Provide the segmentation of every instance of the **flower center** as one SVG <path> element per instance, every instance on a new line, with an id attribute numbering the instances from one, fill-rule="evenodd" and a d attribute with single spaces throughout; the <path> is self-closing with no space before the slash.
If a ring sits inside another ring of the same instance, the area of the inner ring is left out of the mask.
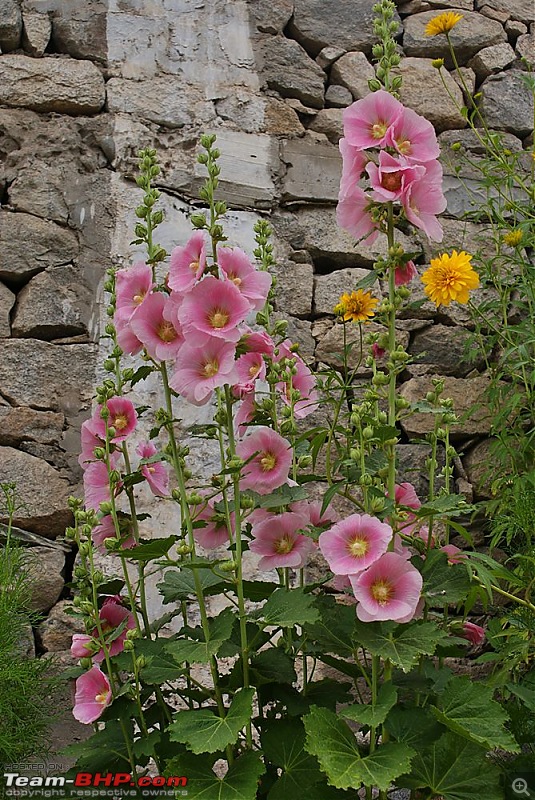
<path id="1" fill-rule="evenodd" d="M 383 121 L 379 121 L 373 125 L 371 129 L 371 134 L 374 139 L 382 139 L 385 135 L 387 131 L 388 127 L 387 123 Z"/>
<path id="2" fill-rule="evenodd" d="M 228 279 L 238 287 L 242 284 L 242 279 L 235 274 L 230 272 L 227 276 Z"/>
<path id="3" fill-rule="evenodd" d="M 145 292 L 141 292 L 141 293 L 134 295 L 133 300 L 134 301 L 136 305 L 140 305 L 144 299 L 144 298 L 146 294 Z"/>
<path id="4" fill-rule="evenodd" d="M 249 368 L 249 374 L 251 378 L 255 378 L 258 374 L 260 370 L 260 365 L 257 364 L 253 365 Z"/>
<path id="5" fill-rule="evenodd" d="M 389 191 L 397 191 L 401 188 L 402 178 L 402 172 L 394 172 L 392 173 L 386 173 L 382 176 L 381 183 L 382 186 Z"/>
<path id="6" fill-rule="evenodd" d="M 214 308 L 208 316 L 209 323 L 213 328 L 220 329 L 224 327 L 228 322 L 230 317 L 228 313 L 224 310 L 220 308 Z"/>
<path id="7" fill-rule="evenodd" d="M 98 704 L 105 705 L 107 702 L 108 695 L 106 691 L 100 693 L 95 696 L 95 700 Z"/>
<path id="8" fill-rule="evenodd" d="M 374 599 L 381 605 L 387 604 L 392 598 L 394 591 L 392 584 L 384 579 L 379 579 L 371 585 L 371 592 Z"/>
<path id="9" fill-rule="evenodd" d="M 163 320 L 159 325 L 157 330 L 157 334 L 161 341 L 167 343 L 177 340 L 177 333 L 173 326 L 171 322 Z"/>
<path id="10" fill-rule="evenodd" d="M 189 270 L 190 268 L 191 272 L 196 273 L 199 268 L 200 263 L 199 260 L 192 260 L 189 265 Z"/>
<path id="11" fill-rule="evenodd" d="M 459 278 L 459 275 L 455 271 L 448 267 L 444 266 L 437 267 L 436 276 L 437 282 L 439 282 L 443 285 L 449 286 L 453 286 Z"/>
<path id="12" fill-rule="evenodd" d="M 274 542 L 274 547 L 275 551 L 279 554 L 287 554 L 291 552 L 295 543 L 293 541 L 287 534 L 282 536 Z"/>
<path id="13" fill-rule="evenodd" d="M 404 139 L 402 140 L 396 140 L 397 148 L 399 153 L 403 155 L 409 155 L 411 152 L 411 144 L 410 140 Z"/>
<path id="14" fill-rule="evenodd" d="M 348 542 L 348 550 L 351 556 L 359 558 L 365 556 L 369 549 L 369 544 L 367 540 L 356 535 L 355 535 L 353 539 Z"/>
<path id="15" fill-rule="evenodd" d="M 268 472 L 274 469 L 277 463 L 276 456 L 272 453 L 268 452 L 264 452 L 260 460 L 261 467 L 264 472 Z"/>
<path id="16" fill-rule="evenodd" d="M 203 376 L 208 377 L 213 377 L 218 373 L 219 369 L 219 363 L 215 358 L 206 362 L 202 368 L 202 372 Z"/>
<path id="17" fill-rule="evenodd" d="M 113 426 L 115 429 L 120 431 L 125 429 L 128 424 L 128 419 L 126 414 L 118 414 L 113 420 Z"/>

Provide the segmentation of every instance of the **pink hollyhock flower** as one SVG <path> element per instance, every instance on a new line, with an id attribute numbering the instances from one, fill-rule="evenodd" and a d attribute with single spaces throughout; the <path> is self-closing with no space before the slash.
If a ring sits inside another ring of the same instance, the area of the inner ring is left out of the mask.
<path id="1" fill-rule="evenodd" d="M 124 626 L 122 631 L 108 644 L 108 652 L 110 656 L 114 656 L 123 651 L 128 630 L 134 629 L 136 625 L 132 612 L 119 603 L 116 597 L 110 597 L 104 603 L 99 613 L 101 628 L 105 638 L 122 625 Z M 98 663 L 102 662 L 106 656 L 102 647 L 94 656 L 94 661 Z M 93 630 L 93 637 L 97 638 L 99 635 L 98 629 Z"/>
<path id="2" fill-rule="evenodd" d="M 373 244 L 378 235 L 377 225 L 373 220 L 369 210 L 372 200 L 361 188 L 357 186 L 349 193 L 339 197 L 339 199 L 336 210 L 336 216 L 338 225 L 359 240 L 363 239 L 365 244 Z"/>
<path id="3" fill-rule="evenodd" d="M 245 325 L 240 330 L 241 336 L 239 343 L 239 348 L 245 350 L 245 352 L 255 352 L 264 354 L 270 357 L 273 357 L 275 346 L 271 337 L 264 331 L 253 331 L 249 326 Z"/>
<path id="4" fill-rule="evenodd" d="M 449 544 L 441 547 L 440 550 L 446 553 L 448 562 L 451 564 L 456 564 L 461 563 L 467 558 L 467 554 L 463 550 L 453 545 Z"/>
<path id="5" fill-rule="evenodd" d="M 116 330 L 116 336 L 118 345 L 123 351 L 131 355 L 135 355 L 143 349 L 143 344 L 134 333 L 130 325 L 130 320 L 131 314 L 126 317 L 121 316 L 121 314 L 116 313 L 114 317 L 114 323 Z"/>
<path id="6" fill-rule="evenodd" d="M 437 159 L 440 151 L 433 125 L 426 119 L 409 108 L 404 108 L 389 131 L 387 144 L 393 147 L 408 160 L 414 163 L 424 163 Z"/>
<path id="7" fill-rule="evenodd" d="M 388 92 L 383 89 L 366 96 L 345 109 L 343 113 L 344 132 L 347 143 L 360 150 L 375 147 L 383 147 L 390 144 L 393 128 L 404 111 L 404 106 Z"/>
<path id="8" fill-rule="evenodd" d="M 294 389 L 299 391 L 301 395 L 300 399 L 294 402 L 294 414 L 296 418 L 300 419 L 304 418 L 315 411 L 318 407 L 318 395 L 315 389 L 316 381 L 314 376 L 301 357 L 295 353 L 291 351 L 291 344 L 290 340 L 285 340 L 278 348 L 278 353 L 275 360 L 277 362 L 284 358 L 291 359 L 295 362 L 294 366 L 297 371 L 292 377 L 291 382 L 281 382 L 276 385 L 279 390 L 283 401 L 286 405 L 291 406 L 290 390 Z"/>
<path id="9" fill-rule="evenodd" d="M 239 435 L 243 435 L 245 431 L 240 429 L 245 427 L 254 420 L 256 412 L 255 397 L 254 386 L 251 391 L 247 391 L 242 393 L 240 405 L 235 415 L 234 420 L 235 428 Z"/>
<path id="10" fill-rule="evenodd" d="M 107 538 L 116 538 L 117 534 L 113 520 L 112 515 L 104 515 L 100 521 L 99 525 L 94 528 L 92 532 L 92 541 L 99 551 L 104 554 L 109 553 L 104 544 Z M 135 546 L 136 542 L 133 534 L 126 531 L 123 535 L 124 537 L 121 542 L 121 549 L 129 549 Z M 122 525 L 121 532 L 122 534 Z"/>
<path id="11" fill-rule="evenodd" d="M 321 514 L 322 501 L 315 501 L 303 500 L 291 504 L 289 508 L 292 512 L 302 514 L 306 520 L 306 526 L 310 525 L 314 527 L 321 527 L 327 525 L 332 525 L 338 521 L 338 513 L 332 508 L 327 508 L 323 514 Z"/>
<path id="12" fill-rule="evenodd" d="M 141 473 L 146 479 L 153 494 L 157 496 L 164 497 L 169 495 L 169 476 L 168 471 L 165 466 L 161 461 L 155 461 L 151 463 L 141 465 Z M 143 442 L 138 445 L 135 452 L 143 459 L 149 459 L 157 453 L 157 449 L 152 442 Z"/>
<path id="13" fill-rule="evenodd" d="M 233 282 L 244 297 L 249 301 L 251 308 L 258 311 L 262 308 L 265 303 L 272 281 L 271 275 L 266 271 L 256 269 L 245 252 L 238 247 L 232 248 L 219 246 L 217 251 L 219 267 L 227 279 Z"/>
<path id="14" fill-rule="evenodd" d="M 349 575 L 335 575 L 330 583 L 331 583 L 334 589 L 340 592 L 343 592 L 347 589 L 351 589 L 351 583 Z M 347 599 L 355 599 L 350 597 Z"/>
<path id="15" fill-rule="evenodd" d="M 127 320 L 132 314 L 142 303 L 153 287 L 152 268 L 144 263 L 138 263 L 129 268 L 119 270 L 116 274 L 116 314 L 123 320 Z"/>
<path id="16" fill-rule="evenodd" d="M 346 138 L 341 138 L 339 142 L 339 149 L 342 156 L 342 173 L 340 187 L 340 196 L 351 195 L 352 191 L 358 184 L 368 160 L 365 154 L 360 150 L 350 145 Z"/>
<path id="17" fill-rule="evenodd" d="M 430 240 L 438 242 L 442 241 L 443 235 L 443 230 L 436 217 L 446 209 L 447 203 L 442 191 L 442 168 L 438 162 L 433 161 L 426 164 L 426 173 L 420 180 L 410 185 L 402 200 L 403 207 L 408 220 L 424 231 Z"/>
<path id="18" fill-rule="evenodd" d="M 241 484 L 243 489 L 251 489 L 260 494 L 267 494 L 286 483 L 292 460 L 292 454 L 291 447 L 288 441 L 275 431 L 263 426 L 256 428 L 239 443 L 236 448 L 237 455 L 244 461 L 249 461 L 242 469 Z"/>
<path id="19" fill-rule="evenodd" d="M 376 360 L 379 359 L 383 358 L 386 353 L 385 349 L 379 346 L 377 342 L 373 343 L 371 349 L 372 355 Z"/>
<path id="20" fill-rule="evenodd" d="M 122 442 L 134 431 L 137 425 L 137 415 L 133 403 L 127 398 L 123 396 L 114 396 L 107 401 L 106 405 L 109 412 L 108 423 L 108 428 L 114 428 L 115 434 L 110 441 L 115 444 Z M 102 406 L 98 405 L 92 417 L 93 423 L 93 429 L 100 438 L 105 440 L 106 436 L 106 424 L 100 413 Z"/>
<path id="21" fill-rule="evenodd" d="M 365 168 L 369 176 L 373 199 L 379 202 L 395 201 L 400 199 L 406 194 L 408 187 L 421 178 L 426 172 L 425 167 L 411 164 L 402 158 L 397 158 L 382 150 L 379 154 L 379 163 L 369 162 Z"/>
<path id="22" fill-rule="evenodd" d="M 355 576 L 349 575 L 355 596 L 358 602 L 357 617 L 364 622 L 392 620 L 402 623 L 410 621 L 418 611 L 423 580 L 419 571 L 400 555 L 394 552 L 386 552 L 366 570 Z"/>
<path id="23" fill-rule="evenodd" d="M 411 282 L 418 274 L 414 261 L 410 260 L 403 264 L 396 266 L 394 276 L 395 286 L 405 285 Z"/>
<path id="24" fill-rule="evenodd" d="M 184 246 L 177 246 L 171 253 L 168 281 L 168 286 L 177 293 L 187 293 L 203 274 L 206 264 L 206 238 L 204 232 L 196 231 Z"/>
<path id="25" fill-rule="evenodd" d="M 241 336 L 237 327 L 245 318 L 250 310 L 250 304 L 232 281 L 223 281 L 209 275 L 195 285 L 185 297 L 180 308 L 180 315 L 186 342 L 190 332 L 195 331 L 195 344 L 204 344 L 211 338 L 217 337 L 228 342 L 237 342 Z"/>
<path id="26" fill-rule="evenodd" d="M 460 637 L 467 639 L 473 646 L 481 646 L 485 642 L 486 636 L 486 632 L 484 628 L 474 623 L 467 621 L 463 622 L 463 630 Z"/>
<path id="27" fill-rule="evenodd" d="M 72 642 L 70 650 L 72 657 L 79 659 L 92 657 L 94 651 L 93 648 L 93 637 L 86 634 L 74 634 L 72 638 Z"/>
<path id="28" fill-rule="evenodd" d="M 253 385 L 257 379 L 264 380 L 266 373 L 266 366 L 262 354 L 258 352 L 247 352 L 239 357 L 236 361 L 236 370 L 238 381 L 237 388 L 241 389 L 244 387 Z"/>
<path id="29" fill-rule="evenodd" d="M 286 567 L 302 568 L 305 564 L 308 556 L 315 548 L 313 540 L 307 536 L 298 532 L 302 525 L 302 515 L 285 512 L 278 515 L 273 516 L 255 525 L 252 530 L 253 538 L 249 545 L 250 551 L 262 556 L 258 564 L 259 568 L 267 570 Z"/>
<path id="30" fill-rule="evenodd" d="M 206 521 L 206 527 L 195 527 L 193 532 L 195 540 L 205 549 L 212 549 L 228 543 L 232 541 L 232 531 L 229 531 L 224 514 L 216 510 L 215 506 L 217 502 L 221 500 L 223 496 L 219 495 L 209 499 L 205 508 L 195 517 L 195 521 Z M 235 527 L 235 514 L 231 511 L 230 518 L 231 527 Z"/>
<path id="31" fill-rule="evenodd" d="M 414 486 L 408 482 L 395 485 L 395 501 L 396 505 L 400 505 L 417 510 L 421 507 L 421 502 L 416 493 Z"/>
<path id="32" fill-rule="evenodd" d="M 319 547 L 334 574 L 349 575 L 362 571 L 375 562 L 387 549 L 393 535 L 392 527 L 367 514 L 353 514 L 322 533 L 319 538 Z"/>
<path id="33" fill-rule="evenodd" d="M 75 689 L 75 703 L 73 711 L 73 716 L 80 722 L 84 724 L 89 724 L 95 721 L 100 717 L 104 710 L 111 702 L 112 696 L 110 684 L 107 677 L 97 666 L 94 666 L 76 680 Z"/>
<path id="34" fill-rule="evenodd" d="M 141 306 L 132 316 L 129 322 L 131 330 L 143 345 L 149 356 L 160 361 L 170 360 L 175 358 L 183 341 L 183 337 L 181 333 L 179 323 L 171 321 L 170 305 L 168 297 L 162 292 L 155 292 L 147 297 Z"/>
<path id="35" fill-rule="evenodd" d="M 81 427 L 81 452 L 78 461 L 79 465 L 85 470 L 89 463 L 96 461 L 95 448 L 104 448 L 104 441 L 98 434 L 99 427 L 96 423 L 94 418 L 84 421 Z M 113 455 L 117 458 L 117 454 Z"/>
<path id="36" fill-rule="evenodd" d="M 196 406 L 200 406 L 208 402 L 214 389 L 227 384 L 231 385 L 236 382 L 235 357 L 235 344 L 211 336 L 204 345 L 184 343 L 179 352 L 175 365 L 175 371 L 169 382 L 170 386 L 178 393 Z"/>
<path id="37" fill-rule="evenodd" d="M 86 469 L 83 476 L 84 496 L 86 509 L 99 510 L 100 502 L 110 501 L 110 492 L 108 472 L 106 465 L 102 461 L 97 461 L 89 464 Z"/>

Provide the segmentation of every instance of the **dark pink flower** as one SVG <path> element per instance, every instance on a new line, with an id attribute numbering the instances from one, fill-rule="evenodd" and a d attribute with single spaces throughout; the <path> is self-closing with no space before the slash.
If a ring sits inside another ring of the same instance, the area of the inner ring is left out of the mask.
<path id="1" fill-rule="evenodd" d="M 425 167 L 412 164 L 400 157 L 396 158 L 385 151 L 380 151 L 377 165 L 371 160 L 365 168 L 369 176 L 373 199 L 379 202 L 395 201 L 404 197 L 410 185 L 419 180 L 426 172 Z"/>
<path id="2" fill-rule="evenodd" d="M 178 246 L 171 252 L 168 282 L 169 287 L 176 292 L 183 293 L 188 292 L 203 274 L 206 264 L 206 237 L 203 231 L 196 231 L 184 246 Z"/>
<path id="3" fill-rule="evenodd" d="M 484 628 L 474 623 L 467 621 L 463 622 L 463 630 L 460 637 L 467 639 L 473 646 L 482 646 L 486 638 L 486 633 Z"/>
<path id="4" fill-rule="evenodd" d="M 353 514 L 322 533 L 319 538 L 319 547 L 334 574 L 349 575 L 357 573 L 367 568 L 381 556 L 387 549 L 393 535 L 392 527 L 367 514 Z"/>
<path id="5" fill-rule="evenodd" d="M 351 194 L 353 190 L 358 184 L 367 162 L 367 157 L 365 153 L 349 144 L 345 138 L 341 138 L 339 142 L 339 149 L 342 156 L 342 174 L 340 186 L 340 197 Z"/>
<path id="6" fill-rule="evenodd" d="M 94 418 L 84 421 L 81 427 L 81 451 L 78 462 L 84 471 L 87 468 L 88 464 L 96 460 L 95 449 L 104 447 L 104 440 L 99 436 L 98 432 L 101 427 L 96 422 Z"/>
<path id="7" fill-rule="evenodd" d="M 272 281 L 271 275 L 267 271 L 257 270 L 245 252 L 239 248 L 231 248 L 219 246 L 217 251 L 219 267 L 227 279 L 233 282 L 244 297 L 249 301 L 251 308 L 258 311 L 264 306 Z"/>
<path id="8" fill-rule="evenodd" d="M 238 389 L 248 386 L 254 385 L 256 379 L 263 380 L 266 374 L 266 366 L 262 354 L 258 352 L 247 352 L 240 356 L 236 361 L 236 370 L 238 381 L 236 385 Z"/>
<path id="9" fill-rule="evenodd" d="M 423 581 L 421 574 L 402 556 L 394 552 L 386 552 L 365 571 L 355 576 L 349 575 L 357 602 L 357 617 L 364 622 L 387 620 L 392 620 L 402 623 L 410 621 L 418 611 Z"/>
<path id="10" fill-rule="evenodd" d="M 92 510 L 99 511 L 100 502 L 109 501 L 111 496 L 110 491 L 108 471 L 105 462 L 97 461 L 89 464 L 84 472 L 83 479 L 85 507 Z"/>
<path id="11" fill-rule="evenodd" d="M 426 119 L 409 108 L 404 108 L 389 131 L 388 144 L 393 147 L 408 160 L 414 163 L 428 162 L 437 159 L 440 151 L 433 125 Z"/>
<path id="12" fill-rule="evenodd" d="M 99 614 L 100 624 L 105 640 L 109 638 L 111 634 L 115 634 L 116 629 L 122 626 L 121 632 L 110 641 L 108 647 L 108 652 L 111 657 L 123 651 L 128 630 L 133 630 L 136 626 L 135 620 L 132 612 L 123 606 L 115 596 L 107 599 L 100 610 Z M 104 660 L 105 656 L 104 650 L 102 647 L 94 656 L 94 661 L 100 663 Z M 99 633 L 97 628 L 93 632 L 93 637 L 98 639 Z"/>
<path id="13" fill-rule="evenodd" d="M 395 485 L 395 503 L 412 509 L 417 510 L 421 507 L 421 502 L 418 497 L 415 489 L 413 485 L 407 482 Z"/>
<path id="14" fill-rule="evenodd" d="M 132 316 L 129 322 L 130 329 L 143 345 L 149 356 L 160 361 L 171 360 L 175 358 L 182 343 L 183 339 L 179 324 L 175 321 L 171 321 L 170 304 L 169 298 L 162 292 L 155 292 L 147 297 L 139 308 Z"/>
<path id="15" fill-rule="evenodd" d="M 111 538 L 117 538 L 118 534 L 115 527 L 112 515 L 104 515 L 97 526 L 92 530 L 92 541 L 99 551 L 104 554 L 108 553 L 105 544 L 106 539 Z M 136 542 L 132 533 L 127 529 L 121 538 L 121 549 L 129 549 L 135 546 Z M 122 534 L 122 524 L 119 536 Z"/>
<path id="16" fill-rule="evenodd" d="M 375 343 L 373 343 L 371 348 L 372 354 L 375 359 L 379 359 L 383 358 L 386 352 L 386 350 L 380 346 L 376 341 Z"/>
<path id="17" fill-rule="evenodd" d="M 467 558 L 467 554 L 463 550 L 453 545 L 450 544 L 440 547 L 441 551 L 446 553 L 449 564 L 456 564 L 461 563 Z"/>
<path id="18" fill-rule="evenodd" d="M 363 239 L 365 244 L 373 244 L 378 235 L 377 225 L 373 220 L 369 210 L 372 200 L 360 187 L 356 186 L 351 192 L 339 197 L 336 213 L 338 225 L 352 235 L 358 240 Z"/>
<path id="19" fill-rule="evenodd" d="M 100 717 L 104 710 L 111 702 L 112 696 L 110 684 L 107 677 L 97 666 L 94 666 L 76 680 L 75 689 L 75 703 L 73 711 L 73 716 L 80 722 L 84 724 L 89 724 L 95 721 Z"/>
<path id="20" fill-rule="evenodd" d="M 259 568 L 267 570 L 285 567 L 301 568 L 305 565 L 308 555 L 315 549 L 314 542 L 306 535 L 299 533 L 303 521 L 301 515 L 290 512 L 284 512 L 264 520 L 255 525 L 252 530 L 253 538 L 249 545 L 250 551 L 262 556 L 258 564 Z"/>
<path id="21" fill-rule="evenodd" d="M 191 331 L 195 331 L 195 344 L 202 344 L 215 337 L 230 342 L 236 343 L 239 339 L 241 334 L 237 327 L 245 318 L 250 310 L 250 303 L 241 293 L 232 281 L 224 281 L 209 275 L 195 285 L 185 297 L 180 308 L 180 314 L 184 335 L 187 343 Z"/>
<path id="22" fill-rule="evenodd" d="M 253 331 L 248 325 L 243 325 L 240 330 L 241 337 L 239 341 L 239 347 L 247 352 L 253 352 L 262 353 L 270 357 L 273 357 L 275 345 L 271 337 L 264 331 Z"/>
<path id="23" fill-rule="evenodd" d="M 370 94 L 354 103 L 343 111 L 344 134 L 348 144 L 361 150 L 369 148 L 382 147 L 390 144 L 393 128 L 405 109 L 403 105 L 384 89 Z"/>
<path id="24" fill-rule="evenodd" d="M 203 405 L 208 402 L 215 388 L 236 383 L 235 356 L 235 344 L 211 336 L 202 346 L 197 344 L 191 345 L 186 342 L 182 345 L 175 363 L 175 370 L 169 382 L 171 387 L 191 403 L 198 406 Z"/>
<path id="25" fill-rule="evenodd" d="M 225 517 L 221 511 L 217 511 L 215 507 L 216 503 L 222 500 L 221 494 L 208 499 L 206 507 L 195 517 L 195 521 L 205 521 L 207 524 L 203 527 L 195 527 L 193 532 L 195 540 L 205 549 L 212 549 L 231 542 L 232 540 L 232 531 L 229 531 Z M 230 522 L 231 526 L 235 526 L 235 514 L 231 511 L 230 518 Z"/>
<path id="26" fill-rule="evenodd" d="M 110 441 L 115 444 L 122 442 L 134 431 L 137 425 L 137 415 L 133 403 L 126 397 L 117 395 L 111 398 L 106 402 L 106 406 L 109 412 L 107 423 L 109 428 L 113 428 L 115 432 Z M 106 436 L 106 424 L 101 415 L 101 410 L 102 406 L 98 406 L 95 411 L 92 418 L 93 422 L 93 429 L 100 438 L 105 440 Z"/>
<path id="27" fill-rule="evenodd" d="M 337 512 L 331 507 L 327 507 L 323 514 L 321 513 L 322 501 L 315 501 L 303 500 L 291 504 L 289 508 L 292 512 L 302 514 L 306 520 L 306 526 L 310 525 L 314 527 L 321 527 L 327 525 L 333 525 L 339 518 Z"/>
<path id="28" fill-rule="evenodd" d="M 117 312 L 114 317 L 114 323 L 116 330 L 116 336 L 119 347 L 126 353 L 133 355 L 137 354 L 143 349 L 143 345 L 134 333 L 130 325 L 130 319 L 132 315 L 129 313 L 126 317 Z"/>
<path id="29" fill-rule="evenodd" d="M 72 642 L 70 650 L 72 656 L 77 659 L 88 658 L 92 657 L 94 651 L 93 644 L 93 637 L 86 634 L 74 634 L 72 638 Z"/>
<path id="30" fill-rule="evenodd" d="M 286 483 L 292 460 L 292 453 L 290 443 L 274 430 L 262 426 L 256 428 L 243 439 L 236 447 L 237 455 L 244 461 L 248 462 L 242 469 L 241 485 L 243 489 L 251 489 L 260 494 L 267 494 Z"/>
<path id="31" fill-rule="evenodd" d="M 119 270 L 116 274 L 116 314 L 123 320 L 127 320 L 132 314 L 142 303 L 153 287 L 152 272 L 152 268 L 144 263 L 138 263 L 129 268 Z"/>
<path id="32" fill-rule="evenodd" d="M 256 412 L 255 397 L 254 386 L 251 391 L 244 391 L 241 395 L 241 402 L 235 415 L 234 420 L 235 428 L 239 435 L 244 435 L 247 424 L 253 422 Z"/>
<path id="33" fill-rule="evenodd" d="M 157 496 L 164 497 L 169 495 L 169 476 L 168 471 L 162 461 L 153 461 L 150 463 L 141 464 L 141 473 L 146 479 L 153 494 Z M 157 453 L 157 449 L 152 442 L 141 442 L 136 449 L 137 454 L 144 460 L 152 458 Z"/>
<path id="34" fill-rule="evenodd" d="M 403 264 L 396 266 L 394 276 L 395 286 L 405 285 L 411 282 L 418 274 L 414 261 L 410 260 Z"/>

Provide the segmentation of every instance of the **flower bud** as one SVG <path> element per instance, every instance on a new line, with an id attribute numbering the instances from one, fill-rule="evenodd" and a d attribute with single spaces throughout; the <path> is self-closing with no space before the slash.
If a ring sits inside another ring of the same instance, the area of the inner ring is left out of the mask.
<path id="1" fill-rule="evenodd" d="M 444 59 L 442 58 L 437 58 L 432 60 L 432 65 L 435 69 L 440 70 L 444 65 Z"/>

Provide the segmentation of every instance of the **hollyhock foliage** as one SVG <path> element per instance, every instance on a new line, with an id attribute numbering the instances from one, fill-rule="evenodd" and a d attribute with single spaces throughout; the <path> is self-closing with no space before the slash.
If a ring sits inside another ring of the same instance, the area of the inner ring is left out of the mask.
<path id="1" fill-rule="evenodd" d="M 267 494 L 286 483 L 292 460 L 292 452 L 290 443 L 274 430 L 264 426 L 258 426 L 236 445 L 236 453 L 242 460 L 247 462 L 242 469 L 241 478 L 241 485 L 243 489 L 251 489 L 260 494 Z"/>
<path id="2" fill-rule="evenodd" d="M 270 516 L 254 525 L 252 531 L 253 539 L 248 546 L 252 553 L 262 556 L 257 567 L 267 570 L 284 567 L 300 568 L 304 567 L 308 556 L 315 548 L 313 540 L 299 532 L 303 525 L 303 518 L 301 514 L 288 512 Z"/>
<path id="3" fill-rule="evenodd" d="M 355 576 L 349 575 L 354 594 L 358 602 L 357 615 L 361 621 L 366 622 L 381 620 L 392 620 L 402 623 L 410 621 L 417 614 L 423 582 L 423 578 L 419 571 L 402 556 L 394 552 L 386 552 L 367 569 Z"/>
<path id="4" fill-rule="evenodd" d="M 75 691 L 75 702 L 73 712 L 73 716 L 80 722 L 84 724 L 89 724 L 96 721 L 102 714 L 105 708 L 111 703 L 112 695 L 110 684 L 108 678 L 97 666 L 94 666 L 76 680 Z"/>
<path id="5" fill-rule="evenodd" d="M 353 514 L 322 533 L 319 539 L 319 546 L 332 571 L 339 575 L 349 575 L 357 573 L 365 569 L 375 562 L 387 549 L 394 533 L 390 526 L 367 514 Z"/>

